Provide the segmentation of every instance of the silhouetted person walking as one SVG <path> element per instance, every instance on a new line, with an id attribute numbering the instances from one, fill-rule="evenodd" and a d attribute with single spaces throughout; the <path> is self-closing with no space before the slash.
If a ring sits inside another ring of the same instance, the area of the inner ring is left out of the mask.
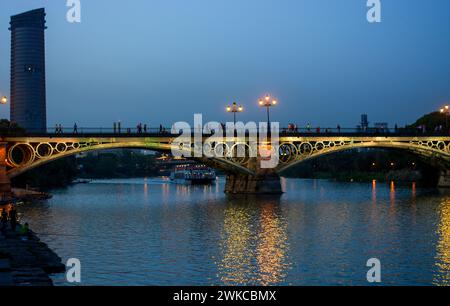
<path id="1" fill-rule="evenodd" d="M 73 132 L 74 134 L 78 134 L 78 128 L 76 123 L 75 122 Z"/>
<path id="2" fill-rule="evenodd" d="M 16 207 L 12 207 L 9 213 L 9 220 L 12 231 L 14 232 L 16 231 L 17 221 L 17 212 L 15 208 Z"/>
<path id="3" fill-rule="evenodd" d="M 3 234 L 7 231 L 6 230 L 8 219 L 8 215 L 5 208 L 3 208 L 2 211 L 0 218 L 1 226 L 1 231 Z"/>

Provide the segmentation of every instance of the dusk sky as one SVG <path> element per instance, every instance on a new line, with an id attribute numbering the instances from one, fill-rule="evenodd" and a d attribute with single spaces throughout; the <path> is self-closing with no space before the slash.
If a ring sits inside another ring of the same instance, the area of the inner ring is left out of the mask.
<path id="1" fill-rule="evenodd" d="M 424 114 L 436 110 L 450 100 L 450 0 L 382 0 L 382 23 L 370 24 L 366 19 L 366 0 L 138 0 L 129 1 L 82 0 L 82 22 L 71 24 L 66 21 L 66 0 L 0 0 L 0 94 L 9 96 L 10 34 L 8 30 L 10 15 L 45 6 L 47 14 L 46 49 L 48 127 L 58 122 L 70 127 L 76 121 L 78 126 L 111 127 L 113 122 L 121 120 L 124 126 L 135 126 L 139 121 L 155 127 L 162 123 L 168 126 L 177 121 L 193 121 L 193 113 L 203 113 L 205 120 L 224 121 L 233 119 L 225 110 L 225 106 L 235 100 L 245 106 L 245 113 L 237 118 L 247 121 L 265 121 L 265 113 L 257 104 L 258 98 L 268 92 L 273 93 L 281 103 L 272 111 L 272 118 L 283 125 L 292 122 L 304 127 L 308 121 L 314 126 L 356 126 L 362 113 L 368 113 L 370 122 L 387 122 L 391 125 L 411 123 Z M 0 117 L 9 118 L 9 105 L 0 107 Z"/>

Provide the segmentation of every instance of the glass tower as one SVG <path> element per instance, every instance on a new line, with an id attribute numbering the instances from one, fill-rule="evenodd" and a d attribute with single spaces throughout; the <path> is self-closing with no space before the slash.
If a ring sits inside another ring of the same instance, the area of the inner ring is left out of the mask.
<path id="1" fill-rule="evenodd" d="M 46 28 L 45 23 L 45 9 L 41 8 L 16 15 L 11 17 L 10 27 L 11 35 L 11 85 L 10 92 L 11 96 L 10 113 L 10 117 L 11 121 L 16 123 L 30 132 L 44 132 L 46 129 L 46 89 L 45 66 L 45 37 L 44 32 Z"/>

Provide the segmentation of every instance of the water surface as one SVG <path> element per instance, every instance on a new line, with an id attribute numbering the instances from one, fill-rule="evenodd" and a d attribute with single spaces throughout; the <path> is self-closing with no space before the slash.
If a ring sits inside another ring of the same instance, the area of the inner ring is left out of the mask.
<path id="1" fill-rule="evenodd" d="M 286 194 L 279 197 L 228 196 L 223 193 L 224 179 L 211 186 L 187 186 L 171 184 L 166 178 L 150 179 L 98 180 L 90 184 L 82 184 L 55 191 L 51 200 L 19 206 L 23 221 L 28 221 L 31 228 L 64 259 L 77 258 L 82 262 L 82 285 L 366 285 L 367 259 L 377 257 L 382 263 L 382 282 L 386 285 L 405 285 L 450 284 L 450 193 L 441 190 L 371 183 L 363 184 L 294 179 L 282 180 Z M 54 276 L 55 284 L 66 285 L 64 274 Z"/>

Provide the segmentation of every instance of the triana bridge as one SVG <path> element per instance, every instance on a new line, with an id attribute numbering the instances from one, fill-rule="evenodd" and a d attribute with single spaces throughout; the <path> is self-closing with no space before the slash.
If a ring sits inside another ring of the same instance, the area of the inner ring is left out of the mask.
<path id="1" fill-rule="evenodd" d="M 284 171 L 302 162 L 325 155 L 356 148 L 381 148 L 401 150 L 415 154 L 420 157 L 426 162 L 441 170 L 440 186 L 450 187 L 450 136 L 442 135 L 402 134 L 388 133 L 384 134 L 362 133 L 319 133 L 286 132 L 280 134 L 278 150 L 279 164 L 273 169 L 261 169 L 258 161 L 262 157 L 233 157 L 231 153 L 235 145 L 240 144 L 248 145 L 248 137 L 227 139 L 227 143 L 212 143 L 211 150 L 221 149 L 224 153 L 223 157 L 193 157 L 191 158 L 225 172 L 227 176 L 225 192 L 230 193 L 282 193 L 279 176 Z M 0 189 L 4 192 L 10 191 L 10 179 L 27 171 L 58 159 L 85 152 L 98 150 L 123 148 L 144 149 L 170 154 L 173 141 L 179 136 L 168 133 L 124 133 L 120 134 L 91 132 L 80 134 L 53 134 L 0 136 Z M 202 135 L 202 141 L 206 142 L 211 135 Z M 258 143 L 258 146 L 267 144 Z"/>

